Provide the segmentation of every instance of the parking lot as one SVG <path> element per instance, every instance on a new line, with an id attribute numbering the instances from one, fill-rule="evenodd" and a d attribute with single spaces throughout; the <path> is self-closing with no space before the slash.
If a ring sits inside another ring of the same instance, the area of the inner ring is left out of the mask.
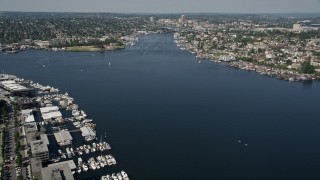
<path id="1" fill-rule="evenodd" d="M 19 168 L 16 168 L 16 155 L 15 150 L 16 146 L 15 139 L 15 130 L 14 123 L 11 116 L 13 115 L 11 113 L 10 115 L 10 119 L 9 124 L 6 130 L 5 134 L 6 138 L 5 139 L 4 156 L 4 160 L 5 164 L 4 169 L 5 173 L 4 174 L 4 179 L 13 179 L 13 180 L 17 179 L 17 172 L 19 172 Z"/>
<path id="2" fill-rule="evenodd" d="M 30 172 L 28 172 L 26 167 L 28 166 L 29 160 L 25 147 L 26 147 L 26 143 L 25 139 L 21 138 L 21 136 L 17 137 L 20 142 L 22 148 L 21 148 L 19 152 L 22 156 L 23 164 L 23 166 L 19 168 L 16 162 L 17 157 L 16 148 L 16 139 L 15 141 L 16 132 L 19 132 L 20 136 L 22 133 L 21 128 L 19 124 L 20 117 L 18 115 L 18 123 L 16 128 L 15 126 L 14 119 L 12 111 L 8 114 L 9 116 L 9 122 L 5 132 L 1 132 L 5 134 L 5 141 L 3 158 L 4 166 L 4 179 L 10 179 L 14 180 L 19 179 L 18 177 L 22 175 L 25 180 L 29 175 Z M 7 103 L 8 105 L 8 99 L 6 99 Z M 4 123 L 2 126 L 5 127 Z"/>

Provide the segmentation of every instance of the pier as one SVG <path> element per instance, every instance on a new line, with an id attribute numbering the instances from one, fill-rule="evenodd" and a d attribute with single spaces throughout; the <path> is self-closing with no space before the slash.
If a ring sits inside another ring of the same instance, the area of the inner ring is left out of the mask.
<path id="1" fill-rule="evenodd" d="M 64 172 L 68 179 L 73 179 L 75 172 L 79 173 L 87 171 L 89 169 L 94 170 L 118 164 L 115 159 L 109 152 L 112 147 L 101 137 L 99 141 L 96 137 L 95 124 L 92 119 L 88 119 L 84 110 L 79 109 L 79 105 L 74 102 L 74 100 L 68 93 L 60 94 L 58 89 L 53 87 L 43 85 L 15 77 L 15 76 L 9 80 L 4 78 L 9 76 L 2 75 L 2 79 L 0 83 L 1 94 L 7 94 L 7 96 L 16 96 L 9 101 L 6 97 L 8 104 L 13 100 L 21 111 L 18 118 L 14 128 L 13 125 L 8 126 L 8 130 L 13 130 L 20 129 L 22 134 L 23 146 L 28 147 L 27 144 L 30 144 L 30 149 L 24 149 L 24 154 L 22 163 L 26 162 L 30 162 L 31 170 L 39 172 L 47 172 L 35 174 L 35 178 L 40 179 L 55 169 L 63 169 Z M 77 161 L 77 166 L 74 158 L 84 155 L 85 159 L 89 153 L 94 156 L 89 158 L 86 163 Z M 33 102 L 26 105 L 18 102 Z M 65 117 L 67 113 L 73 115 L 71 116 Z M 80 131 L 82 135 L 75 134 Z M 78 140 L 83 138 L 83 142 Z M 21 127 L 17 127 L 19 124 Z"/>

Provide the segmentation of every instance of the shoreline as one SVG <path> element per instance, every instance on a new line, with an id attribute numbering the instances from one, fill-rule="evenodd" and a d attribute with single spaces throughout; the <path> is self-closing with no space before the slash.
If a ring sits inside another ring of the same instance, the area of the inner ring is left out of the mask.
<path id="1" fill-rule="evenodd" d="M 26 152 L 30 151 L 32 155 L 23 155 L 25 158 L 30 159 L 32 168 L 35 163 L 41 164 L 40 171 L 46 171 L 54 166 L 58 168 L 66 164 L 74 164 L 69 166 L 71 173 L 67 173 L 68 179 L 77 178 L 77 176 L 88 171 L 94 176 L 93 170 L 104 168 L 109 168 L 119 164 L 111 154 L 111 147 L 106 141 L 106 133 L 99 138 L 95 129 L 96 125 L 80 107 L 75 102 L 74 98 L 67 93 L 61 93 L 59 89 L 54 87 L 42 85 L 31 80 L 25 80 L 14 75 L 4 74 L 0 74 L 0 85 L 3 90 L 7 92 L 5 96 L 1 96 L 1 100 L 5 100 L 11 104 L 17 104 L 20 123 L 15 126 L 22 129 L 22 135 L 21 139 L 27 144 L 31 143 L 31 148 L 24 149 L 20 149 L 20 154 L 29 154 Z M 19 99 L 23 99 L 26 95 L 32 103 L 25 107 L 19 104 Z M 122 177 L 122 179 L 129 180 L 128 176 L 124 171 L 112 173 L 112 176 Z M 42 154 L 38 157 L 34 152 L 38 151 L 33 147 L 40 142 L 41 146 L 37 145 L 41 150 Z M 28 128 L 32 126 L 39 126 L 41 131 L 29 131 Z M 33 133 L 39 133 L 41 138 L 37 140 L 32 140 Z M 30 178 L 35 176 L 34 171 L 29 174 Z M 36 178 L 38 179 L 47 175 L 40 174 Z M 17 92 L 13 87 L 19 87 L 21 91 Z M 21 168 L 29 168 L 22 165 Z M 106 177 L 102 174 L 101 179 Z M 90 153 L 90 159 L 88 156 Z"/>
<path id="2" fill-rule="evenodd" d="M 175 36 L 174 37 L 174 41 L 178 48 L 182 51 L 188 51 L 191 55 L 195 56 L 198 61 L 200 62 L 203 60 L 207 60 L 212 61 L 218 63 L 223 63 L 221 62 L 227 63 L 228 66 L 235 68 L 244 70 L 257 72 L 259 74 L 268 76 L 273 77 L 280 80 L 285 80 L 291 82 L 309 81 L 316 80 L 320 80 L 320 76 L 319 76 L 315 74 L 306 74 L 293 70 L 274 68 L 276 67 L 270 67 L 240 60 L 236 60 L 236 58 L 232 59 L 225 59 L 215 58 L 214 60 L 211 54 L 199 53 L 196 51 L 192 49 L 188 49 L 185 45 L 185 43 L 179 43 Z"/>
<path id="3" fill-rule="evenodd" d="M 125 49 L 125 48 L 124 44 L 123 46 L 110 46 L 103 48 L 101 48 L 93 46 L 79 46 L 67 47 L 66 46 L 65 51 L 74 52 L 96 52 L 113 51 Z M 55 48 L 50 48 L 53 49 Z"/>

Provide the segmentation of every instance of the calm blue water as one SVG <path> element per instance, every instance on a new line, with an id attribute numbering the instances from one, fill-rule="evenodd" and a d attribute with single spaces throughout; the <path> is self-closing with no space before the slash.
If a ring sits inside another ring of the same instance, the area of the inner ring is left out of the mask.
<path id="1" fill-rule="evenodd" d="M 173 34 L 143 36 L 137 44 L 122 51 L 110 52 L 84 53 L 28 51 L 12 55 L 0 54 L 0 70 L 47 85 L 51 85 L 68 92 L 96 123 L 98 132 L 107 134 L 109 142 L 113 148 L 112 153 L 119 162 L 118 167 L 125 170 L 134 179 L 243 179 L 294 179 L 320 179 L 320 120 L 319 116 L 320 82 L 306 83 L 290 83 L 259 75 L 255 73 L 234 69 L 224 65 L 211 62 L 198 63 L 192 55 L 177 48 L 173 42 Z M 104 174 L 103 170 L 95 174 L 87 173 L 81 177 L 87 179 Z"/>

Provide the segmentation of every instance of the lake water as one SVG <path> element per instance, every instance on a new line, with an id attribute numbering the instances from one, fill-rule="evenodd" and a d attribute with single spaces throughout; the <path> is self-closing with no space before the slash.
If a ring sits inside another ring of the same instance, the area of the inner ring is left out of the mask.
<path id="1" fill-rule="evenodd" d="M 200 63 L 189 52 L 179 50 L 174 43 L 172 34 L 157 34 L 142 37 L 136 45 L 120 51 L 111 52 L 77 53 L 65 52 L 27 51 L 10 55 L 0 54 L 0 70 L 4 72 L 47 85 L 51 85 L 69 93 L 94 121 L 97 125 L 97 131 L 102 134 L 106 132 L 109 142 L 113 148 L 112 153 L 119 162 L 117 167 L 126 171 L 132 179 L 147 179 L 151 180 L 164 179 L 285 179 L 320 179 L 320 83 L 316 81 L 304 83 L 291 83 L 260 75 L 256 73 L 231 68 L 225 65 L 207 61 Z M 104 169 L 95 174 L 91 172 L 81 175 L 81 179 L 89 179 L 105 174 Z"/>

